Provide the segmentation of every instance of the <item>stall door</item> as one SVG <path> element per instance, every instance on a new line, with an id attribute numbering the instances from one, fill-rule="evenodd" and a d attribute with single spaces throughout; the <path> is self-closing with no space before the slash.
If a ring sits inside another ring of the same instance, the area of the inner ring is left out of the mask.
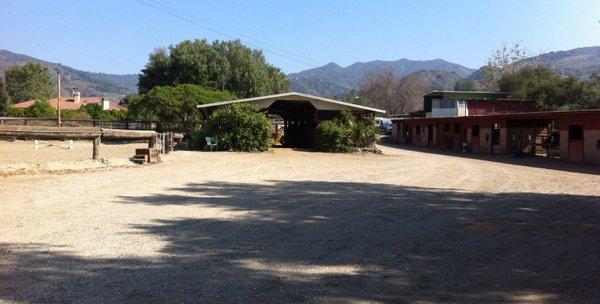
<path id="1" fill-rule="evenodd" d="M 479 127 L 478 125 L 473 125 L 471 131 L 471 151 L 474 153 L 479 153 L 479 141 L 480 143 L 479 134 L 480 132 Z"/>
<path id="2" fill-rule="evenodd" d="M 584 158 L 584 142 L 583 125 L 569 125 L 568 152 L 568 160 L 574 162 L 583 162 Z"/>

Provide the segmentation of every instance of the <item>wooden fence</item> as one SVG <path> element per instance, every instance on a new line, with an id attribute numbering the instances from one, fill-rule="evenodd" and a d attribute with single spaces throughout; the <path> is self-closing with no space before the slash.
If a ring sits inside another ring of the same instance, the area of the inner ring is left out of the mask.
<path id="1" fill-rule="evenodd" d="M 62 119 L 62 126 L 69 127 L 94 127 L 110 129 L 142 130 L 157 130 L 158 122 L 152 121 L 137 121 L 133 120 L 115 121 L 91 119 Z M 16 117 L 0 117 L 0 125 L 15 125 L 38 126 L 57 126 L 57 119 L 53 118 Z"/>

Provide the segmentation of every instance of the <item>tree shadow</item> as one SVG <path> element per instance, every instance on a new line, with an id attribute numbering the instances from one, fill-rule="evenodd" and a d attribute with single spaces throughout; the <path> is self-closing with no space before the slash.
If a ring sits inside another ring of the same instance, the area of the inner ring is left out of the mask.
<path id="1" fill-rule="evenodd" d="M 430 148 L 381 142 L 377 144 L 386 147 L 396 149 L 447 156 L 481 160 L 506 164 L 540 168 L 577 173 L 592 174 L 600 175 L 600 166 L 598 165 L 587 163 L 578 163 L 570 162 L 560 159 L 556 159 L 539 156 L 529 156 L 515 157 L 508 155 L 497 155 L 464 153 L 454 150 L 435 148 Z"/>
<path id="2" fill-rule="evenodd" d="M 510 193 L 494 194 L 462 192 L 452 189 L 437 189 L 378 184 L 307 181 L 271 181 L 264 184 L 214 182 L 190 184 L 151 196 L 122 196 L 118 202 L 162 207 L 173 205 L 226 211 L 236 216 L 225 217 L 160 219 L 146 225 L 132 225 L 136 233 L 158 237 L 167 244 L 155 258 L 136 257 L 117 259 L 86 258 L 68 252 L 66 248 L 49 248 L 44 244 L 0 244 L 0 300 L 27 302 L 103 302 L 302 303 L 306 302 L 473 303 L 522 302 L 589 303 L 598 298 L 600 275 L 600 197 L 530 193 Z"/>

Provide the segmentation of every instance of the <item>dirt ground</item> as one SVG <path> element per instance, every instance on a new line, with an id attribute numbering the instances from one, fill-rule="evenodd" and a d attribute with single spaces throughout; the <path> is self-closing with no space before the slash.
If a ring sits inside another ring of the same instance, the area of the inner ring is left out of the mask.
<path id="1" fill-rule="evenodd" d="M 0 176 L 6 175 L 45 172 L 80 171 L 113 167 L 118 166 L 136 166 L 128 160 L 133 155 L 136 148 L 147 148 L 147 142 L 119 143 L 102 143 L 100 146 L 100 156 L 105 162 L 92 160 L 92 141 L 74 141 L 72 149 L 69 149 L 69 142 L 51 140 L 38 142 L 38 149 L 35 149 L 35 145 L 33 140 L 23 141 L 25 140 L 10 141 L 0 140 Z"/>
<path id="2" fill-rule="evenodd" d="M 177 152 L 158 165 L 69 174 L 37 174 L 0 178 L 0 303 L 157 303 L 599 303 L 600 292 L 600 168 L 534 159 L 469 158 L 382 146 L 384 155 L 330 154 L 279 149 L 265 153 Z"/>

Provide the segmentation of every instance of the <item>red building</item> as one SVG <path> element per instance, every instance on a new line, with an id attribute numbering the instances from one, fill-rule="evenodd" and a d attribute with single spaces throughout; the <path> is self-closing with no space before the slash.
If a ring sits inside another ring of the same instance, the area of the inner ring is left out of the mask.
<path id="1" fill-rule="evenodd" d="M 473 99 L 467 101 L 467 106 L 468 116 L 492 115 L 496 114 L 526 112 L 533 112 L 537 110 L 536 102 L 531 100 L 509 99 Z"/>
<path id="2" fill-rule="evenodd" d="M 510 99 L 508 93 L 500 92 L 468 91 L 433 91 L 424 95 L 423 110 L 425 117 L 450 117 L 465 116 L 486 115 L 503 113 L 522 112 L 531 112 L 537 110 L 536 104 L 533 100 Z"/>
<path id="3" fill-rule="evenodd" d="M 553 157 L 575 162 L 583 162 L 600 164 L 600 111 L 594 110 L 550 112 L 535 112 L 501 113 L 489 114 L 488 110 L 481 110 L 484 115 L 478 115 L 454 117 L 418 118 L 405 118 L 393 119 L 392 139 L 398 143 L 435 148 L 455 150 L 484 154 L 526 154 Z"/>

